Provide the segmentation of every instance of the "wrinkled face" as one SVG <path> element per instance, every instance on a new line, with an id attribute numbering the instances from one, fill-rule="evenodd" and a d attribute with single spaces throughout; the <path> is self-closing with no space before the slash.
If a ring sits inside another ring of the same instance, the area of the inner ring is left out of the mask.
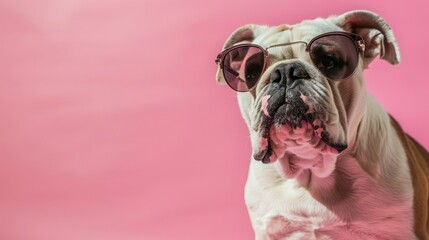
<path id="1" fill-rule="evenodd" d="M 357 10 L 324 19 L 320 18 L 291 26 L 285 25 L 274 27 L 247 25 L 236 30 L 229 38 L 225 44 L 223 52 L 217 57 L 218 69 L 217 80 L 222 83 L 228 83 L 231 88 L 239 91 L 238 96 L 240 110 L 251 133 L 253 158 L 264 163 L 275 163 L 279 173 L 286 178 L 298 177 L 302 172 L 311 173 L 319 177 L 325 177 L 332 173 L 338 158 L 353 150 L 355 141 L 358 136 L 358 127 L 364 117 L 367 106 L 367 95 L 362 75 L 363 69 L 367 67 L 374 58 L 378 56 L 392 64 L 397 64 L 400 60 L 399 49 L 392 31 L 386 22 L 376 14 L 368 11 Z M 346 35 L 351 32 L 359 35 L 360 40 L 343 38 L 322 37 L 326 34 L 339 31 Z"/>
<path id="2" fill-rule="evenodd" d="M 249 116 L 249 126 L 252 132 L 253 158 L 266 163 L 278 161 L 281 172 L 286 177 L 293 177 L 305 169 L 311 169 L 314 174 L 322 177 L 330 174 L 334 167 L 337 156 L 349 146 L 349 137 L 353 137 L 364 108 L 361 53 L 355 49 L 352 40 L 348 45 L 331 38 L 327 38 L 312 44 L 309 52 L 307 45 L 313 38 L 327 32 L 344 31 L 336 25 L 320 20 L 304 22 L 289 28 L 281 27 L 266 28 L 251 42 L 265 48 L 277 44 L 298 42 L 290 45 L 268 48 L 268 59 L 263 74 L 258 81 L 254 84 L 254 72 L 259 72 L 260 66 L 254 63 L 255 59 L 260 61 L 261 56 L 256 56 L 252 51 L 248 51 L 237 57 L 238 61 L 230 59 L 232 68 L 230 72 L 237 72 L 237 79 L 243 79 L 247 76 L 255 86 L 250 93 L 239 93 L 239 101 L 252 101 L 250 108 L 241 103 L 243 113 Z M 344 74 L 344 64 L 354 60 L 356 66 L 347 78 L 336 79 L 335 76 Z M 243 81 L 236 84 L 250 84 Z M 346 51 L 342 47 L 353 48 Z M 355 56 L 344 56 L 348 53 Z"/>

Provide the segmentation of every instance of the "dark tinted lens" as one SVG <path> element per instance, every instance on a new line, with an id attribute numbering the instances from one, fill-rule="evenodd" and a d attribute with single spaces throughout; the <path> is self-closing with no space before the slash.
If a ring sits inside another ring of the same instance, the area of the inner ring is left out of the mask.
<path id="1" fill-rule="evenodd" d="M 355 44 L 353 40 L 346 35 L 330 35 L 321 37 L 313 41 L 310 46 L 310 56 L 313 62 L 318 69 L 327 77 L 333 80 L 337 80 L 344 79 L 348 77 L 353 74 L 356 67 L 358 63 L 358 52 Z"/>
<path id="2" fill-rule="evenodd" d="M 234 90 L 243 92 L 248 91 L 253 87 L 254 87 L 261 76 L 264 69 L 264 59 L 265 61 L 264 52 L 260 48 L 252 46 L 242 46 L 233 49 L 226 53 L 223 62 L 223 70 L 225 79 L 227 82 Z"/>

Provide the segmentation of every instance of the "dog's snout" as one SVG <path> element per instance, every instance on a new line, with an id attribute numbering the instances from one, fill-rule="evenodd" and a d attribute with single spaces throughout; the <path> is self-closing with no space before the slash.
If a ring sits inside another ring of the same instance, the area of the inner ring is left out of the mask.
<path id="1" fill-rule="evenodd" d="M 311 77 L 310 76 L 306 70 L 304 65 L 299 63 L 286 63 L 278 66 L 273 70 L 271 75 L 270 82 L 272 83 L 276 83 L 283 84 L 287 86 L 289 86 L 295 81 L 299 79 L 308 79 Z"/>

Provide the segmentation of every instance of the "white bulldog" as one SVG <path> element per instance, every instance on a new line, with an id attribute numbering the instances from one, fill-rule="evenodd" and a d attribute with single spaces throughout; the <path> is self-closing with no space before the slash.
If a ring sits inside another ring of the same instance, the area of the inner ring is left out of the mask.
<path id="1" fill-rule="evenodd" d="M 246 25 L 235 31 L 225 43 L 224 49 L 215 60 L 219 66 L 217 80 L 221 83 L 225 83 L 238 92 L 238 101 L 242 115 L 251 133 L 253 157 L 245 190 L 245 199 L 257 239 L 343 239 L 399 240 L 428 239 L 429 153 L 404 132 L 396 122 L 366 90 L 363 71 L 377 55 L 392 64 L 400 63 L 399 49 L 392 30 L 380 16 L 368 11 L 352 11 L 339 16 L 304 21 L 295 25 L 283 25 L 274 27 L 255 25 Z"/>

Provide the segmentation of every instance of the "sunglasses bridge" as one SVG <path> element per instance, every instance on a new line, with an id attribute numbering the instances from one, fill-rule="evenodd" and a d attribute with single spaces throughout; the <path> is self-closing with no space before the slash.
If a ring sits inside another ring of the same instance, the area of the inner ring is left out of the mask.
<path id="1" fill-rule="evenodd" d="M 269 50 L 267 49 L 278 47 L 286 46 L 296 44 L 304 44 L 305 46 L 305 51 L 309 52 L 309 48 L 311 41 L 309 43 L 304 41 L 296 41 L 294 42 L 284 43 L 272 45 L 264 49 L 267 51 Z M 357 39 L 359 40 L 354 40 L 356 41 L 358 45 L 357 45 L 361 53 L 362 51 L 362 54 L 365 50 L 365 43 L 363 39 Z"/>

